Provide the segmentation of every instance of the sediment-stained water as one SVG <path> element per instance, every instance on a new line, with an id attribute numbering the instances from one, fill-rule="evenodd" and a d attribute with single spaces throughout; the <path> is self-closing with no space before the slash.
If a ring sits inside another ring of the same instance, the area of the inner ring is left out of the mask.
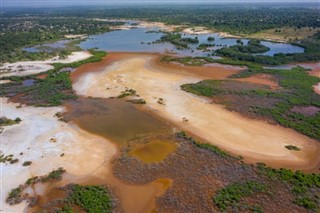
<path id="1" fill-rule="evenodd" d="M 177 145 L 175 143 L 163 141 L 158 140 L 160 141 L 155 140 L 145 144 L 138 144 L 128 153 L 131 155 L 136 157 L 146 163 L 149 163 L 160 162 L 166 158 L 169 154 L 175 151 Z"/>
<path id="2" fill-rule="evenodd" d="M 171 134 L 172 130 L 169 125 L 157 119 L 151 115 L 141 112 L 132 104 L 122 100 L 114 99 L 84 98 L 79 98 L 78 100 L 74 100 L 67 103 L 66 106 L 68 110 L 64 115 L 64 118 L 68 121 L 74 122 L 79 127 L 87 131 L 104 137 L 118 144 L 122 145 L 132 140 L 150 136 Z"/>

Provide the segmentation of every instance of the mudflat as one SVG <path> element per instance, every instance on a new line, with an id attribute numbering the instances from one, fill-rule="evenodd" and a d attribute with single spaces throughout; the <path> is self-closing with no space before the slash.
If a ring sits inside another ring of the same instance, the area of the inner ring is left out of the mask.
<path id="1" fill-rule="evenodd" d="M 312 169 L 318 165 L 319 161 L 319 154 L 320 147 L 318 142 L 294 131 L 290 129 L 260 121 L 246 118 L 236 113 L 228 111 L 221 105 L 213 104 L 207 99 L 190 94 L 185 92 L 180 89 L 180 85 L 188 83 L 194 83 L 209 77 L 205 77 L 204 73 L 211 72 L 211 79 L 214 72 L 218 77 L 216 79 L 223 79 L 230 75 L 230 70 L 235 73 L 239 72 L 239 68 L 225 67 L 221 66 L 199 67 L 193 70 L 193 67 L 186 67 L 178 65 L 174 67 L 164 64 L 154 63 L 158 56 L 147 54 L 111 53 L 105 59 L 108 63 L 100 62 L 105 65 L 97 68 L 98 72 L 90 72 L 89 66 L 86 72 L 81 71 L 81 75 L 77 75 L 77 70 L 73 77 L 75 91 L 80 95 L 105 98 L 116 97 L 128 88 L 133 89 L 146 101 L 145 110 L 154 114 L 172 123 L 180 128 L 185 130 L 209 143 L 213 144 L 236 155 L 240 155 L 248 162 L 263 162 L 277 168 L 282 167 L 306 170 Z M 294 152 L 285 148 L 286 145 L 293 145 L 302 149 L 298 152 Z M 115 59 L 108 61 L 108 57 Z"/>

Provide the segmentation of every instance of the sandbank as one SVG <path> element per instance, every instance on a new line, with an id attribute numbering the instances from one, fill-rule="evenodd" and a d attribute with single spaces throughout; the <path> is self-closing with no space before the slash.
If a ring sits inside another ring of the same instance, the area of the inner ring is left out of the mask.
<path id="1" fill-rule="evenodd" d="M 99 72 L 85 72 L 74 81 L 74 89 L 78 94 L 87 96 L 107 98 L 118 96 L 123 91 L 127 88 L 134 89 L 147 102 L 145 109 L 189 132 L 205 141 L 215 145 L 236 155 L 241 155 L 249 162 L 263 162 L 275 167 L 283 167 L 308 170 L 317 166 L 319 162 L 319 143 L 316 141 L 296 132 L 291 129 L 244 117 L 236 113 L 226 110 L 223 106 L 211 103 L 208 99 L 185 92 L 180 89 L 180 85 L 188 83 L 196 83 L 204 78 L 186 74 L 182 65 L 179 70 L 167 68 L 164 72 L 158 66 L 153 67 L 152 60 L 157 56 L 142 54 L 131 54 L 130 58 L 127 53 L 124 60 L 120 57 L 115 61 L 111 63 Z M 294 145 L 299 147 L 302 151 L 294 152 L 289 150 L 284 147 L 287 145 Z M 158 103 L 159 98 L 163 99 L 163 104 Z M 113 53 L 105 58 L 114 57 Z M 186 123 L 183 118 L 189 119 Z"/>

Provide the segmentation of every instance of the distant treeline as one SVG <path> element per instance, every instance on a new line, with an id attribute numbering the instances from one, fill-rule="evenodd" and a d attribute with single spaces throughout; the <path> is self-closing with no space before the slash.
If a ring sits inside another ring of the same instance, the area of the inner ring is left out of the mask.
<path id="1" fill-rule="evenodd" d="M 317 7 L 307 7 L 307 4 L 295 6 L 294 4 L 286 5 L 263 4 L 249 5 L 227 5 L 212 4 L 210 5 L 192 5 L 148 6 L 126 7 L 87 7 L 56 9 L 52 9 L 32 12 L 37 15 L 50 14 L 51 16 L 105 18 L 114 18 L 143 19 L 153 21 L 159 21 L 171 24 L 187 24 L 196 26 L 199 25 L 217 29 L 236 34 L 248 34 L 258 32 L 263 30 L 285 26 L 300 28 L 303 27 L 320 27 L 320 14 Z M 24 13 L 22 10 L 3 14 L 8 15 L 20 15 Z"/>
<path id="2" fill-rule="evenodd" d="M 62 52 L 51 52 L 31 53 L 22 50 L 22 48 L 39 44 L 56 41 L 65 38 L 64 36 L 70 34 L 94 34 L 108 31 L 111 25 L 117 25 L 122 23 L 116 22 L 106 22 L 93 20 L 89 20 L 85 18 L 62 18 L 52 17 L 36 17 L 4 18 L 1 20 L 0 31 L 0 44 L 1 50 L 0 59 L 0 63 L 7 62 L 12 62 L 18 60 L 34 60 L 41 59 L 57 55 L 66 54 Z"/>

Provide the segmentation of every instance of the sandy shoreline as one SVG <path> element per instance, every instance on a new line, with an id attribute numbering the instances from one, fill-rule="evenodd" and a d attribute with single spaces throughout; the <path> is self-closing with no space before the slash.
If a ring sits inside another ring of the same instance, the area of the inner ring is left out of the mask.
<path id="1" fill-rule="evenodd" d="M 267 122 L 254 120 L 242 117 L 238 114 L 228 111 L 219 105 L 211 104 L 205 99 L 185 92 L 180 90 L 180 84 L 197 82 L 202 78 L 189 77 L 174 70 L 170 73 L 161 71 L 158 67 L 154 69 L 151 63 L 153 56 L 149 56 L 136 54 L 132 54 L 131 58 L 127 56 L 125 59 L 116 61 L 109 66 L 105 67 L 105 71 L 85 74 L 74 85 L 74 89 L 81 95 L 107 98 L 117 96 L 126 88 L 131 88 L 136 90 L 141 97 L 146 100 L 148 109 L 159 116 L 190 132 L 206 141 L 218 146 L 235 154 L 243 156 L 253 162 L 263 162 L 276 167 L 285 167 L 299 169 L 311 169 L 317 165 L 319 161 L 318 153 L 320 148 L 317 142 L 290 129 L 269 124 Z M 286 149 L 285 146 L 290 144 L 295 145 L 301 148 L 301 152 L 293 152 Z M 157 104 L 159 98 L 163 99 L 165 105 Z M 183 122 L 184 117 L 188 119 L 188 122 Z"/>
<path id="2" fill-rule="evenodd" d="M 83 60 L 88 58 L 92 56 L 89 52 L 85 51 L 81 51 L 83 52 L 74 52 L 65 59 L 60 59 L 56 57 L 48 60 L 40 61 L 24 61 L 12 63 L 6 63 L 2 66 L 0 68 L 0 77 L 9 76 L 22 76 L 39 73 L 44 72 L 54 67 L 50 64 L 57 63 L 72 63 L 74 62 Z"/>
<path id="3" fill-rule="evenodd" d="M 58 112 L 63 111 L 63 107 L 53 107 L 49 108 L 33 107 L 24 106 L 20 108 L 16 108 L 17 104 L 10 103 L 5 99 L 1 97 L 1 116 L 5 116 L 9 118 L 14 118 L 18 117 L 22 119 L 21 123 L 16 125 L 4 127 L 4 131 L 1 135 L 1 151 L 6 155 L 13 154 L 14 158 L 18 158 L 19 162 L 12 164 L 1 164 L 2 176 L 2 188 L 1 192 L 2 212 L 24 212 L 26 205 L 24 202 L 18 205 L 10 206 L 4 201 L 10 190 L 25 182 L 29 178 L 33 176 L 47 174 L 54 169 L 61 167 L 65 168 L 70 175 L 79 176 L 92 175 L 93 172 L 106 162 L 111 161 L 111 158 L 116 154 L 117 150 L 116 146 L 105 139 L 82 130 L 71 124 L 64 123 L 54 116 Z M 32 165 L 25 167 L 21 165 L 26 161 L 31 161 Z M 64 153 L 63 157 L 59 156 Z"/>
<path id="4" fill-rule="evenodd" d="M 5 116 L 13 119 L 17 117 L 21 118 L 22 122 L 16 125 L 4 127 L 4 131 L 0 134 L 1 140 L 1 151 L 6 155 L 13 154 L 14 158 L 18 158 L 19 162 L 12 164 L 1 164 L 1 168 L 2 174 L 1 179 L 2 183 L 1 198 L 1 211 L 15 213 L 30 212 L 26 202 L 11 206 L 4 202 L 10 190 L 24 183 L 29 177 L 45 175 L 61 166 L 68 172 L 63 177 L 62 181 L 51 183 L 37 185 L 34 192 L 29 192 L 39 195 L 46 196 L 46 192 L 55 187 L 62 187 L 69 183 L 90 184 L 106 184 L 112 188 L 120 202 L 124 211 L 132 213 L 151 212 L 155 205 L 155 198 L 163 194 L 166 190 L 166 182 L 171 180 L 156 180 L 150 183 L 142 185 L 128 184 L 122 182 L 115 178 L 112 173 L 112 159 L 118 155 L 119 151 L 119 146 L 102 137 L 90 133 L 81 129 L 74 124 L 61 121 L 55 116 L 56 113 L 65 111 L 65 107 L 52 107 L 48 108 L 24 106 L 17 108 L 18 104 L 8 102 L 6 98 L 1 98 L 1 116 Z M 31 161 L 32 165 L 25 167 L 21 165 L 26 161 Z"/>

